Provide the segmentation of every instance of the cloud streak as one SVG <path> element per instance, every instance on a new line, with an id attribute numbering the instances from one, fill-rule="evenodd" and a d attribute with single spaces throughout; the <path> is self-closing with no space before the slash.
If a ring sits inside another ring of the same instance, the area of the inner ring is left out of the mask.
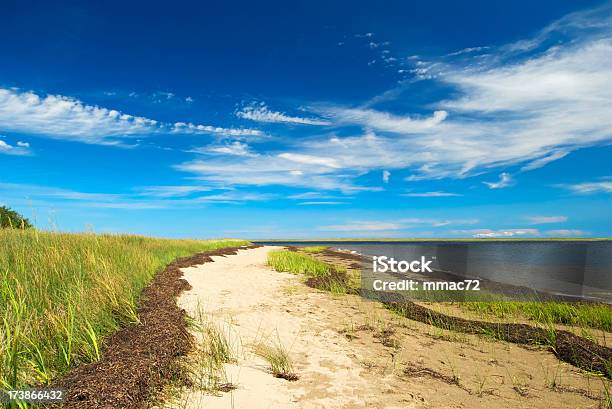
<path id="1" fill-rule="evenodd" d="M 225 128 L 179 122 L 174 124 L 163 123 L 146 117 L 130 115 L 116 110 L 87 104 L 79 100 L 61 95 L 51 95 L 41 96 L 31 91 L 23 92 L 16 89 L 0 88 L 0 131 L 39 135 L 51 138 L 70 140 L 91 144 L 114 145 L 122 145 L 125 138 L 141 137 L 153 134 L 174 133 L 216 134 L 230 136 L 260 136 L 262 131 L 246 129 Z"/>
<path id="2" fill-rule="evenodd" d="M 260 122 L 295 124 L 324 126 L 332 123 L 324 119 L 292 116 L 288 115 L 284 113 L 270 110 L 263 102 L 259 104 L 252 104 L 243 108 L 235 113 L 236 116 L 240 118 Z"/>

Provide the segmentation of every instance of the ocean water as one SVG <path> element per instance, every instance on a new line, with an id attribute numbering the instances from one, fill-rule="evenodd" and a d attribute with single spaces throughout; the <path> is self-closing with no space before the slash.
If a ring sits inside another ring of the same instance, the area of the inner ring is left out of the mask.
<path id="1" fill-rule="evenodd" d="M 388 242 L 366 241 L 296 242 L 259 242 L 265 244 L 304 246 L 322 245 L 354 251 L 367 256 L 383 256 L 393 257 L 397 260 L 411 260 L 418 259 L 422 256 L 432 260 L 431 267 L 437 271 L 447 272 L 460 277 L 485 279 L 493 282 L 529 288 L 546 293 L 567 295 L 581 298 L 612 302 L 612 241 L 506 241 L 476 242 L 456 241 Z"/>

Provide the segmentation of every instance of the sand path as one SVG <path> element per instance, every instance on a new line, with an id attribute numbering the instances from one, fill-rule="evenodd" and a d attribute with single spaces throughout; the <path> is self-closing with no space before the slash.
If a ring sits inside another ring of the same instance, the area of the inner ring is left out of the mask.
<path id="1" fill-rule="evenodd" d="M 334 296 L 306 287 L 298 276 L 273 271 L 265 265 L 267 254 L 274 246 L 239 251 L 237 255 L 213 258 L 214 262 L 183 269 L 185 278 L 194 288 L 181 296 L 178 304 L 194 317 L 202 313 L 225 329 L 238 358 L 237 364 L 225 364 L 226 379 L 236 385 L 238 389 L 213 395 L 193 390 L 185 391 L 172 407 L 189 408 L 377 408 L 384 409 L 407 408 L 528 408 L 535 407 L 550 408 L 551 402 L 556 402 L 556 407 L 597 407 L 598 402 L 577 391 L 586 384 L 577 372 L 560 364 L 548 352 L 532 351 L 503 343 L 486 341 L 474 336 L 459 336 L 455 339 L 425 325 L 396 317 L 377 305 L 354 296 Z M 279 342 L 290 352 L 299 380 L 293 382 L 273 377 L 269 372 L 267 363 L 252 353 L 252 345 L 261 342 Z M 563 377 L 567 389 L 577 389 L 567 393 L 547 387 L 541 375 L 533 374 L 536 366 L 555 372 L 553 376 Z M 418 369 L 408 378 L 403 372 L 407 365 Z M 455 375 L 461 378 L 460 386 L 446 382 Z M 385 340 L 384 329 L 393 327 L 393 336 Z M 435 377 L 432 373 L 444 374 L 446 381 Z M 435 372 L 422 371 L 427 367 Z"/>

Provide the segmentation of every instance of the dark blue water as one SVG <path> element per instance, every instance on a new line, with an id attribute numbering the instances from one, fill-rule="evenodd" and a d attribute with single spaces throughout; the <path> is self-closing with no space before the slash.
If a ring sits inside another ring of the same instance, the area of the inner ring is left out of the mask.
<path id="1" fill-rule="evenodd" d="M 612 241 L 502 241 L 480 242 L 442 241 L 400 242 L 353 241 L 337 242 L 259 242 L 263 244 L 305 246 L 322 245 L 354 251 L 364 255 L 375 256 L 385 255 L 400 260 L 412 260 L 425 256 L 434 260 L 431 265 L 435 270 L 447 272 L 463 277 L 480 278 L 500 283 L 531 288 L 535 290 L 550 293 L 597 299 L 612 302 Z"/>

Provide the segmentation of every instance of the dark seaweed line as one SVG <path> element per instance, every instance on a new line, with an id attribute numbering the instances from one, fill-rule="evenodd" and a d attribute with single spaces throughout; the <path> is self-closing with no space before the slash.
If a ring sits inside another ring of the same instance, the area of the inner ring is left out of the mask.
<path id="1" fill-rule="evenodd" d="M 64 399 L 61 404 L 45 406 L 74 409 L 145 408 L 155 399 L 166 385 L 178 381 L 184 384 L 190 384 L 180 360 L 191 351 L 194 345 L 193 336 L 187 331 L 186 312 L 177 306 L 176 299 L 183 291 L 191 289 L 189 283 L 181 278 L 183 274 L 180 269 L 213 261 L 211 256 L 223 256 L 236 254 L 238 250 L 260 247 L 258 244 L 252 246 L 224 248 L 200 253 L 187 257 L 178 258 L 155 276 L 151 283 L 142 291 L 139 301 L 138 313 L 139 323 L 130 325 L 114 333 L 107 341 L 101 360 L 94 363 L 81 365 L 73 369 L 61 378 L 53 382 L 50 388 L 61 388 L 65 390 Z"/>
<path id="2" fill-rule="evenodd" d="M 612 379 L 612 349 L 598 344 L 592 341 L 563 330 L 550 331 L 525 324 L 497 323 L 459 318 L 434 311 L 421 305 L 408 301 L 380 301 L 391 310 L 410 319 L 432 325 L 441 328 L 472 334 L 489 335 L 501 340 L 522 345 L 547 345 L 553 354 L 559 359 L 583 370 L 600 373 L 608 379 Z M 334 271 L 330 276 L 307 280 L 306 284 L 312 287 L 327 290 L 331 281 L 348 284 L 346 273 L 341 271 Z M 330 256 L 352 261 L 362 260 L 361 256 L 354 254 L 349 254 L 328 249 L 324 252 Z M 378 299 L 380 294 L 366 294 L 366 290 L 360 289 L 361 295 L 373 299 Z"/>

